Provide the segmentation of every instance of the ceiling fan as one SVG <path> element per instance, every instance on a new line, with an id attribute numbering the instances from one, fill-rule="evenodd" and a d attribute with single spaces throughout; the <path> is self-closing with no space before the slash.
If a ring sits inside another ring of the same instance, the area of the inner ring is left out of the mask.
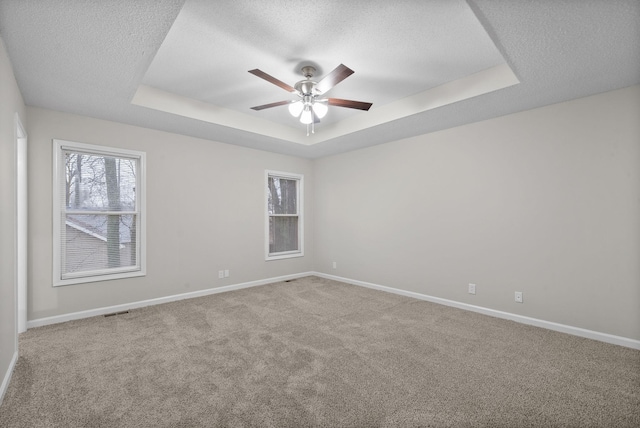
<path id="1" fill-rule="evenodd" d="M 372 103 L 333 98 L 322 98 L 322 96 L 336 85 L 355 72 L 344 65 L 341 64 L 318 82 L 311 80 L 316 71 L 315 67 L 309 65 L 301 68 L 302 75 L 306 78 L 296 83 L 293 87 L 258 69 L 250 70 L 248 72 L 299 96 L 301 100 L 287 100 L 256 106 L 250 108 L 257 111 L 278 106 L 287 105 L 291 115 L 298 118 L 300 122 L 307 125 L 307 135 L 309 135 L 309 127 L 314 134 L 314 125 L 319 122 L 327 113 L 329 105 L 368 111 Z"/>

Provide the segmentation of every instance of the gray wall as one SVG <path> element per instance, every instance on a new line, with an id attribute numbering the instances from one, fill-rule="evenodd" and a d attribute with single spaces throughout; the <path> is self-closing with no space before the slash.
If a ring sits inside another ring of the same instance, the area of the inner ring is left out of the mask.
<path id="1" fill-rule="evenodd" d="M 640 85 L 628 88 L 318 160 L 315 164 L 315 270 L 321 272 L 639 340 L 640 325 Z M 524 304 L 514 303 L 514 291 L 524 292 Z M 467 294 L 468 283 L 477 283 L 477 295 Z"/>
<path id="2" fill-rule="evenodd" d="M 28 319 L 32 320 L 81 311 L 308 271 L 313 268 L 313 219 L 314 181 L 311 161 L 137 127 L 37 108 L 29 108 L 29 220 L 30 232 Z M 58 139 L 144 151 L 147 155 L 147 275 L 138 278 L 52 287 L 52 141 Z M 304 257 L 266 262 L 264 256 L 265 169 L 305 174 L 305 233 L 307 244 Z M 217 271 L 230 269 L 230 278 L 218 279 Z"/>
<path id="3" fill-rule="evenodd" d="M 0 384 L 3 381 L 16 351 L 16 314 L 15 269 L 16 258 L 15 241 L 15 224 L 16 202 L 15 196 L 16 180 L 16 169 L 15 114 L 18 113 L 22 122 L 26 127 L 25 105 L 16 83 L 11 64 L 5 50 L 4 42 L 0 38 Z"/>
<path id="4" fill-rule="evenodd" d="M 628 88 L 314 161 L 306 160 L 37 108 L 28 108 L 30 239 L 29 320 L 313 270 L 601 332 L 640 340 L 640 164 L 640 85 Z M 52 288 L 51 170 L 52 138 L 146 151 L 148 156 L 148 273 L 147 277 Z M 264 262 L 263 180 L 265 168 L 305 174 L 306 254 L 304 258 Z M 524 291 L 524 305 L 513 302 L 513 291 Z M 219 281 L 216 271 L 230 268 L 232 277 Z M 477 283 L 477 295 L 467 295 L 467 283 Z"/>

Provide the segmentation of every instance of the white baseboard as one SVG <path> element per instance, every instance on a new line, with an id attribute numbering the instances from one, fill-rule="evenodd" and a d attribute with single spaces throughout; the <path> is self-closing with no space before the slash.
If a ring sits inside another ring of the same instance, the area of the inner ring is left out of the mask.
<path id="1" fill-rule="evenodd" d="M 32 320 L 27 321 L 27 329 L 32 328 L 86 318 L 130 310 L 143 307 L 198 297 L 263 285 L 313 275 L 313 272 L 305 272 L 277 277 L 214 288 L 185 293 L 146 300 L 100 308 L 60 315 Z"/>
<path id="2" fill-rule="evenodd" d="M 0 386 L 0 405 L 2 404 L 4 397 L 9 385 L 14 369 L 18 359 L 18 351 L 16 351 L 13 356 L 8 368 L 3 378 L 2 384 Z"/>
<path id="3" fill-rule="evenodd" d="M 510 313 L 450 300 L 385 286 L 318 272 L 312 272 L 313 275 L 324 278 L 396 294 L 414 298 L 483 314 L 499 318 L 510 320 L 521 323 L 590 339 L 640 350 L 640 341 L 633 339 L 585 329 Z"/>
<path id="4" fill-rule="evenodd" d="M 78 312 L 27 321 L 27 328 L 31 328 L 129 310 L 147 306 L 165 303 L 241 289 L 313 275 L 346 283 L 401 295 L 487 315 L 577 336 L 640 350 L 640 341 L 633 339 L 585 329 L 515 314 L 436 297 L 343 277 L 313 271 L 253 281 L 232 285 L 169 296 Z"/>

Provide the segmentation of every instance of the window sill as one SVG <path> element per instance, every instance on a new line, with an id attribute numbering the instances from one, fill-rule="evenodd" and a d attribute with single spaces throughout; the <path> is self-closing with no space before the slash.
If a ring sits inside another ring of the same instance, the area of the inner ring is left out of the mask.
<path id="1" fill-rule="evenodd" d="M 146 276 L 146 271 L 140 270 L 135 271 L 100 275 L 84 276 L 73 278 L 55 280 L 53 284 L 54 287 L 70 285 L 103 281 L 123 279 L 131 278 L 135 277 Z"/>
<path id="2" fill-rule="evenodd" d="M 295 252 L 293 253 L 279 253 L 271 255 L 267 255 L 265 258 L 265 261 L 279 260 L 284 259 L 295 258 L 304 256 L 304 252 Z"/>

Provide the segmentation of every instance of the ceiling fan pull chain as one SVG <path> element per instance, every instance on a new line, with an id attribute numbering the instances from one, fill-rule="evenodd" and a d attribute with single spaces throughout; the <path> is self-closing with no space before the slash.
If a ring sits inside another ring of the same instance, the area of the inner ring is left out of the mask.
<path id="1" fill-rule="evenodd" d="M 309 133 L 309 124 L 307 124 L 307 136 L 311 135 Z"/>

